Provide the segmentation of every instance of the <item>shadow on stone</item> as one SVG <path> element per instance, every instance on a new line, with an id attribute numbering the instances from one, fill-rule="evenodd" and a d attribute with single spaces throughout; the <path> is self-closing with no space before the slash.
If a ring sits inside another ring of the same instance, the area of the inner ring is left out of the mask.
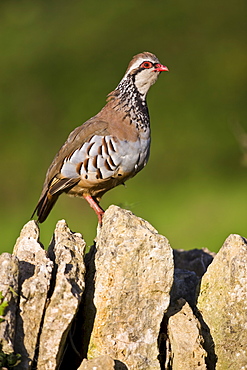
<path id="1" fill-rule="evenodd" d="M 169 307 L 167 311 L 164 315 L 160 328 L 160 332 L 158 338 L 158 342 L 159 354 L 158 358 L 160 365 L 160 369 L 163 370 L 172 370 L 172 366 L 167 362 L 169 361 L 167 357 L 170 350 L 171 349 L 167 348 L 169 342 L 168 341 L 168 322 L 170 317 L 181 310 L 181 306 L 180 308 L 173 309 L 175 308 L 170 306 Z"/>
<path id="2" fill-rule="evenodd" d="M 31 360 L 27 351 L 25 345 L 23 341 L 24 335 L 25 335 L 23 325 L 23 320 L 20 313 L 20 309 L 19 307 L 20 301 L 20 297 L 21 297 L 27 301 L 27 297 L 24 296 L 21 291 L 21 287 L 24 281 L 30 278 L 34 275 L 35 267 L 34 265 L 28 262 L 24 261 L 19 261 L 19 272 L 20 270 L 18 285 L 19 283 L 18 299 L 16 315 L 16 326 L 18 329 L 16 333 L 14 344 L 14 348 L 16 352 L 16 353 L 20 353 L 22 357 L 22 363 L 17 366 L 17 370 L 18 368 L 22 369 L 22 366 L 28 366 Z"/>
<path id="3" fill-rule="evenodd" d="M 24 336 L 23 321 L 21 316 L 20 315 L 19 309 L 18 308 L 17 315 L 17 319 L 18 331 L 15 340 L 14 344 L 14 348 L 15 352 L 21 354 L 21 364 L 18 364 L 16 368 L 18 370 L 18 369 L 21 370 L 28 367 L 30 363 L 31 360 L 22 339 Z"/>
<path id="4" fill-rule="evenodd" d="M 20 289 L 24 281 L 30 278 L 34 275 L 35 267 L 35 265 L 29 262 L 24 261 L 20 260 L 22 261 L 19 261 L 19 280 L 18 282 Z"/>
<path id="5" fill-rule="evenodd" d="M 171 324 L 175 317 L 175 314 L 179 321 L 179 311 L 183 317 L 183 315 L 190 315 L 194 321 L 193 325 L 191 321 L 191 331 L 194 324 L 194 334 L 198 333 L 198 339 L 201 338 L 200 346 L 198 347 L 199 355 L 197 356 L 205 356 L 204 360 L 208 370 L 214 370 L 216 365 L 217 358 L 215 354 L 213 340 L 208 327 L 203 320 L 196 306 L 197 300 L 197 296 L 200 286 L 200 279 L 206 271 L 209 265 L 213 261 L 214 254 L 205 249 L 206 250 L 199 250 L 195 249 L 189 251 L 177 250 L 173 250 L 174 262 L 174 276 L 172 288 L 170 294 L 170 304 L 167 311 L 164 315 L 161 325 L 158 340 L 160 366 L 161 370 L 172 370 L 173 366 L 172 346 L 170 337 Z M 183 330 L 187 330 L 181 326 L 181 334 L 174 333 L 174 335 L 183 335 Z M 185 339 L 185 332 L 184 334 L 184 341 Z"/>
<path id="6" fill-rule="evenodd" d="M 201 331 L 200 333 L 202 336 L 204 340 L 203 346 L 207 354 L 207 356 L 205 360 L 207 366 L 207 370 L 215 370 L 216 368 L 217 360 L 217 356 L 215 352 L 215 346 L 212 335 L 211 336 L 210 329 L 203 319 L 204 318 L 196 306 L 194 312 L 194 313 L 200 323 L 201 327 Z M 200 282 L 199 284 L 198 291 L 200 291 Z"/>
<path id="7" fill-rule="evenodd" d="M 94 244 L 90 249 L 90 250 L 85 256 L 85 264 L 86 268 L 85 281 L 85 289 L 82 297 L 82 301 L 79 308 L 78 312 L 72 324 L 68 337 L 65 351 L 62 362 L 58 370 L 67 370 L 68 368 L 71 370 L 76 370 L 80 365 L 83 359 L 87 357 L 88 348 L 90 340 L 91 333 L 93 328 L 96 311 L 95 306 L 93 302 L 95 287 L 94 278 L 95 280 L 95 261 L 96 247 Z"/>
<path id="8" fill-rule="evenodd" d="M 128 368 L 123 362 L 116 360 L 114 360 L 114 370 L 128 370 Z"/>
<path id="9" fill-rule="evenodd" d="M 178 305 L 177 302 L 180 298 L 182 298 L 189 303 L 191 307 L 195 307 L 196 293 L 198 282 L 198 278 L 195 272 L 181 269 L 175 267 L 174 274 L 174 278 L 172 287 L 170 295 L 170 304 L 167 311 L 164 316 L 161 325 L 158 341 L 158 345 L 160 353 L 159 358 L 161 370 L 168 370 L 170 369 L 169 365 L 165 365 L 167 361 L 167 357 L 169 350 L 167 347 L 168 341 L 167 342 L 168 336 L 167 330 L 169 318 L 177 313 L 182 309 L 183 305 Z"/>

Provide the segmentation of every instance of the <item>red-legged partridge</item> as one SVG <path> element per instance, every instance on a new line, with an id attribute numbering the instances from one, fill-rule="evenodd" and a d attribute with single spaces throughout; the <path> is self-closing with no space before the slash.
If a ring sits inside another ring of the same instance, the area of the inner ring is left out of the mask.
<path id="1" fill-rule="evenodd" d="M 68 194 L 85 198 L 96 213 L 100 224 L 102 223 L 103 210 L 99 205 L 99 201 L 104 193 L 134 176 L 145 166 L 148 160 L 150 147 L 150 126 L 148 109 L 146 101 L 146 95 L 151 85 L 155 83 L 160 73 L 169 69 L 162 65 L 154 54 L 145 51 L 133 57 L 124 76 L 115 90 L 108 95 L 107 103 L 99 113 L 71 132 L 67 140 L 56 155 L 47 172 L 41 195 L 34 213 L 38 214 L 38 221 L 42 222 L 46 219 L 60 194 L 64 192 Z"/>

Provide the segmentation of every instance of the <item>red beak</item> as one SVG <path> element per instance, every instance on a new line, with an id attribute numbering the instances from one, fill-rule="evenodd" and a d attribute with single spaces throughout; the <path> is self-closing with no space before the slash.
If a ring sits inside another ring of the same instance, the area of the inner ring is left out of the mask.
<path id="1" fill-rule="evenodd" d="M 154 71 L 159 72 L 165 71 L 169 71 L 168 67 L 165 66 L 161 64 L 156 64 L 156 69 L 155 67 Z"/>

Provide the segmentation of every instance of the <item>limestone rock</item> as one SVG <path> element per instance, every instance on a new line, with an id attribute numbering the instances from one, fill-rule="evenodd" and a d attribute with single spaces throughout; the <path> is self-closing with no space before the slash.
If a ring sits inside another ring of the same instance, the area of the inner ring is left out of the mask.
<path id="1" fill-rule="evenodd" d="M 207 355 L 203 347 L 203 339 L 200 333 L 200 324 L 198 320 L 194 315 L 192 310 L 188 303 L 184 299 L 180 299 L 175 307 L 173 307 L 174 311 L 173 315 L 170 316 L 168 323 L 168 333 L 170 354 L 167 356 L 168 360 L 167 369 L 178 370 L 183 370 L 187 369 L 194 370 L 207 370 L 205 359 Z"/>
<path id="2" fill-rule="evenodd" d="M 52 243 L 47 253 L 39 241 L 39 230 L 34 220 L 24 226 L 14 248 L 14 254 L 3 253 L 0 257 L 0 290 L 8 304 L 3 321 L 0 325 L 0 343 L 5 353 L 1 353 L 2 366 L 7 368 L 9 361 L 15 361 L 13 352 L 21 354 L 21 363 L 15 366 L 16 370 L 27 370 L 33 368 L 40 370 L 70 369 L 87 370 L 136 370 L 185 369 L 204 370 L 247 369 L 246 352 L 247 342 L 246 315 L 247 289 L 247 240 L 237 235 L 231 235 L 216 256 L 207 250 L 172 251 L 166 238 L 160 235 L 149 223 L 118 207 L 112 206 L 105 213 L 102 227 L 98 228 L 97 241 L 85 258 L 87 269 L 85 280 L 84 252 L 85 244 L 80 234 L 71 233 L 64 221 L 58 222 Z M 196 299 L 200 287 L 198 305 Z"/>
<path id="3" fill-rule="evenodd" d="M 247 317 L 247 240 L 238 235 L 230 235 L 227 239 L 209 267 L 202 279 L 200 293 L 198 300 L 198 307 L 208 330 L 209 342 L 208 347 L 212 349 L 211 358 L 215 359 L 216 369 L 219 370 L 231 369 L 232 370 L 247 369 L 247 331 L 246 327 Z"/>
<path id="4" fill-rule="evenodd" d="M 106 354 L 126 365 L 129 370 L 157 370 L 161 368 L 157 359 L 158 353 L 157 341 L 163 316 L 168 307 L 170 299 L 169 295 L 173 280 L 173 256 L 168 240 L 163 236 L 159 235 L 155 229 L 146 221 L 135 216 L 130 212 L 111 205 L 105 213 L 102 227 L 97 236 L 97 252 L 95 258 L 96 271 L 94 303 L 96 307 L 96 315 L 88 353 L 89 358 Z"/>
<path id="5" fill-rule="evenodd" d="M 47 258 L 46 253 L 38 241 L 39 237 L 39 230 L 37 224 L 33 221 L 29 221 L 23 228 L 14 248 L 14 255 L 19 259 L 19 280 L 20 292 L 19 311 L 17 315 L 17 319 L 15 345 L 15 351 L 21 354 L 22 361 L 16 369 L 28 369 L 33 362 L 44 309 L 50 284 L 50 280 L 52 271 L 53 263 Z"/>
<path id="6" fill-rule="evenodd" d="M 55 284 L 44 318 L 43 327 L 40 337 L 38 365 L 37 370 L 53 370 L 57 368 L 60 362 L 64 347 L 65 341 L 73 320 L 77 312 L 81 299 L 84 288 L 84 277 L 85 269 L 83 257 L 84 255 L 85 243 L 80 234 L 71 233 L 64 220 L 57 222 L 54 236 L 54 240 L 48 250 L 50 258 L 54 260 L 56 273 Z"/>
<path id="7" fill-rule="evenodd" d="M 5 310 L 3 319 L 5 320 L 0 323 L 0 342 L 3 352 L 9 354 L 14 352 L 14 343 L 15 333 L 16 315 L 18 295 L 18 259 L 14 256 L 8 253 L 4 253 L 0 255 L 0 291 L 4 297 L 3 301 L 8 303 L 8 305 Z"/>
<path id="8" fill-rule="evenodd" d="M 78 370 L 115 370 L 115 363 L 113 359 L 109 356 L 107 355 L 103 355 L 96 358 L 90 360 L 84 359 Z"/>

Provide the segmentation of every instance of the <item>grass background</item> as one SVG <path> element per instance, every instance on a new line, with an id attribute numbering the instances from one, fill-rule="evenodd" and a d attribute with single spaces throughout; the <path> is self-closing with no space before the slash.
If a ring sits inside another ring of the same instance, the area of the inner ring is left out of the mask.
<path id="1" fill-rule="evenodd" d="M 147 1 L 127 0 L 120 2 L 108 0 L 82 1 L 9 0 L 0 2 L 0 149 L 1 153 L 0 170 L 0 251 L 11 251 L 22 226 L 29 220 L 40 194 L 46 170 L 57 151 L 67 137 L 70 131 L 98 112 L 105 103 L 106 95 L 116 87 L 133 55 L 143 51 L 151 51 L 170 69 L 170 73 L 163 73 L 148 95 L 148 102 L 151 119 L 152 135 L 151 156 L 147 167 L 124 187 L 115 188 L 104 196 L 101 205 L 106 208 L 113 203 L 132 210 L 135 214 L 146 219 L 170 240 L 172 247 L 189 249 L 207 247 L 216 252 L 230 233 L 238 233 L 247 237 L 247 219 L 246 215 L 247 193 L 246 143 L 245 130 L 247 131 L 246 88 L 247 73 L 246 24 L 247 3 L 243 0 L 175 1 Z M 85 201 L 62 195 L 46 222 L 41 225 L 41 240 L 46 246 L 52 236 L 52 232 L 58 219 L 65 218 L 72 230 L 82 233 L 90 246 L 96 232 L 97 218 Z"/>

